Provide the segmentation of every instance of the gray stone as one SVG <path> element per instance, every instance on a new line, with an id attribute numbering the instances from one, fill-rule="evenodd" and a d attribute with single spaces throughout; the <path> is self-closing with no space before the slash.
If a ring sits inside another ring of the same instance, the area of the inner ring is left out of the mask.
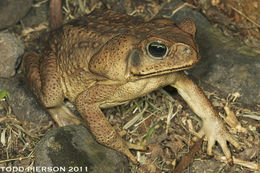
<path id="1" fill-rule="evenodd" d="M 15 68 L 16 62 L 18 57 L 22 55 L 24 51 L 24 46 L 13 34 L 1 32 L 0 35 L 0 77 L 8 78 L 9 77 L 13 76 L 15 73 Z"/>
<path id="2" fill-rule="evenodd" d="M 25 16 L 30 9 L 32 5 L 32 0 L 1 0 L 0 3 L 0 30 L 6 28 L 15 24 L 23 17 Z"/>
<path id="3" fill-rule="evenodd" d="M 79 168 L 79 171 L 75 170 L 71 172 L 75 172 L 108 173 L 125 172 L 129 172 L 129 166 L 128 161 L 124 155 L 116 151 L 103 146 L 97 143 L 87 129 L 82 126 L 76 125 L 72 125 L 54 129 L 48 132 L 45 137 L 41 139 L 40 143 L 37 145 L 35 155 L 35 167 L 39 167 L 41 168 L 48 167 L 52 168 L 56 167 L 61 168 L 58 172 L 65 172 L 61 170 L 64 169 L 68 172 L 71 170 Z"/>
<path id="4" fill-rule="evenodd" d="M 25 121 L 32 124 L 35 124 L 35 126 L 43 126 L 48 124 L 51 118 L 43 109 L 37 102 L 34 96 L 30 91 L 25 83 L 24 78 L 22 74 L 18 74 L 13 77 L 8 79 L 0 78 L 0 90 L 4 90 L 9 92 L 10 94 L 10 98 L 8 101 L 11 106 L 12 106 L 12 109 L 18 120 L 25 122 Z"/>
<path id="5" fill-rule="evenodd" d="M 47 23 L 49 22 L 48 18 L 49 10 L 49 4 L 50 3 L 46 2 L 35 8 L 32 8 L 25 17 L 23 17 L 21 21 L 22 21 L 23 25 L 27 27 L 31 27 L 33 28 L 37 26 L 38 26 L 43 23 Z"/>

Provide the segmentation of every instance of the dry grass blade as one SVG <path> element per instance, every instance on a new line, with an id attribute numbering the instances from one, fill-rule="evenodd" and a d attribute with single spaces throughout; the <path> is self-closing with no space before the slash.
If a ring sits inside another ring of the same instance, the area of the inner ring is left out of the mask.
<path id="1" fill-rule="evenodd" d="M 142 117 L 148 106 L 147 102 L 145 105 L 145 106 L 141 112 L 139 113 L 131 120 L 123 126 L 123 129 L 128 129 L 129 128 L 134 124 Z"/>
<path id="2" fill-rule="evenodd" d="M 152 116 L 156 114 L 158 111 L 156 111 L 150 114 L 150 115 L 143 119 L 139 122 L 135 124 L 135 127 L 137 127 L 141 124 L 143 123 Z"/>
<path id="3" fill-rule="evenodd" d="M 173 118 L 181 111 L 182 107 L 183 106 L 179 105 L 177 106 L 177 110 L 176 110 L 174 114 L 173 112 L 173 105 L 170 101 L 169 103 L 169 110 L 167 118 L 167 120 L 166 124 L 167 122 L 166 127 L 166 134 L 168 134 L 170 125 L 170 123 L 172 119 Z"/>
<path id="4" fill-rule="evenodd" d="M 20 160 L 18 161 L 31 158 L 34 158 L 34 156 L 28 156 L 26 157 L 22 157 L 10 159 L 5 160 L 1 160 L 0 163 L 0 164 L 12 161 Z"/>
<path id="5" fill-rule="evenodd" d="M 240 114 L 237 116 L 245 117 L 260 121 L 260 113 L 254 112 L 249 113 Z"/>
<path id="6" fill-rule="evenodd" d="M 187 6 L 193 8 L 197 8 L 197 7 L 188 3 L 184 3 L 179 6 L 179 7 L 172 11 L 172 12 L 170 16 L 164 15 L 162 16 L 166 18 L 172 18 L 170 17 L 174 16 L 175 12 L 176 13 L 183 8 Z"/>
<path id="7" fill-rule="evenodd" d="M 227 124 L 236 131 L 246 133 L 247 131 L 244 127 L 243 128 L 241 124 L 238 120 L 234 112 L 227 106 L 225 106 L 224 109 L 227 115 L 226 119 L 225 117 L 224 119 Z"/>
<path id="8" fill-rule="evenodd" d="M 176 114 L 177 110 L 173 115 L 173 105 L 170 101 L 169 103 L 169 111 L 167 116 L 167 120 L 166 124 L 167 122 L 166 127 L 166 134 L 168 134 L 170 125 L 170 122 L 171 120 L 177 113 Z"/>
<path id="9" fill-rule="evenodd" d="M 39 7 L 43 4 L 47 2 L 48 2 L 48 0 L 45 0 L 38 2 L 34 4 L 33 3 L 33 7 L 37 8 L 38 7 Z"/>
<path id="10" fill-rule="evenodd" d="M 1 133 L 1 140 L 0 140 L 3 146 L 6 146 L 6 132 L 7 128 L 4 128 L 2 132 Z"/>

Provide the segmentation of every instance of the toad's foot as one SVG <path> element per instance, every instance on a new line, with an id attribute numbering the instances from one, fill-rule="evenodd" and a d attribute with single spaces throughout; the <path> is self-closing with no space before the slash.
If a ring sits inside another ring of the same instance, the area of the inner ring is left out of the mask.
<path id="1" fill-rule="evenodd" d="M 208 141 L 207 152 L 208 155 L 213 156 L 212 149 L 213 145 L 214 147 L 215 142 L 218 142 L 220 145 L 227 159 L 228 163 L 233 164 L 233 159 L 232 161 L 231 153 L 227 145 L 227 142 L 229 142 L 237 149 L 241 151 L 242 149 L 242 148 L 239 143 L 235 140 L 227 130 L 222 122 L 222 121 L 217 118 L 214 120 L 207 121 L 209 120 L 207 120 L 203 122 L 203 125 L 201 129 L 198 134 L 200 138 L 201 137 L 204 136 L 204 134 Z"/>
<path id="2" fill-rule="evenodd" d="M 203 125 L 199 133 L 200 138 L 205 135 L 208 141 L 207 153 L 212 156 L 212 148 L 217 140 L 218 144 L 219 143 L 227 159 L 230 164 L 232 163 L 232 159 L 230 151 L 227 146 L 227 140 L 238 149 L 241 150 L 242 148 L 237 141 L 233 139 L 229 132 L 227 130 L 222 121 L 219 117 L 212 105 L 204 94 L 202 90 L 190 79 L 183 73 L 178 73 L 179 77 L 176 83 L 172 84 L 173 87 L 177 88 L 178 92 L 188 104 L 192 109 L 203 121 Z"/>
<path id="3" fill-rule="evenodd" d="M 133 144 L 129 142 L 124 141 L 122 138 L 118 138 L 116 143 L 122 143 L 122 146 L 121 147 L 117 146 L 115 147 L 116 149 L 117 150 L 121 152 L 129 158 L 129 160 L 131 160 L 133 164 L 136 164 L 137 166 L 138 162 L 137 159 L 135 157 L 130 151 L 130 149 L 142 151 L 144 151 L 148 149 L 146 146 L 141 146 Z M 113 145 L 110 147 L 113 148 Z"/>

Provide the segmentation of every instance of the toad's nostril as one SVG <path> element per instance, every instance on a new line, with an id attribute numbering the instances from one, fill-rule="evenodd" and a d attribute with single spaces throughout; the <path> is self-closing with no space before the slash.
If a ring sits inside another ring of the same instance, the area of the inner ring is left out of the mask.
<path id="1" fill-rule="evenodd" d="M 192 52 L 190 48 L 189 47 L 185 47 L 183 50 L 183 53 L 188 54 L 192 54 Z"/>

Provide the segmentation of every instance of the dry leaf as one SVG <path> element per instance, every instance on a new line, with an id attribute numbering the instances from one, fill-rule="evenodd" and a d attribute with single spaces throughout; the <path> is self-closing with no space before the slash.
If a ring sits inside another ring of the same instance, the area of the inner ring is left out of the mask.
<path id="1" fill-rule="evenodd" d="M 225 106 L 224 109 L 227 115 L 226 119 L 225 117 L 225 122 L 236 132 L 241 132 L 246 133 L 247 131 L 246 129 L 242 127 L 241 123 L 237 120 L 237 118 L 234 112 L 227 106 Z"/>

